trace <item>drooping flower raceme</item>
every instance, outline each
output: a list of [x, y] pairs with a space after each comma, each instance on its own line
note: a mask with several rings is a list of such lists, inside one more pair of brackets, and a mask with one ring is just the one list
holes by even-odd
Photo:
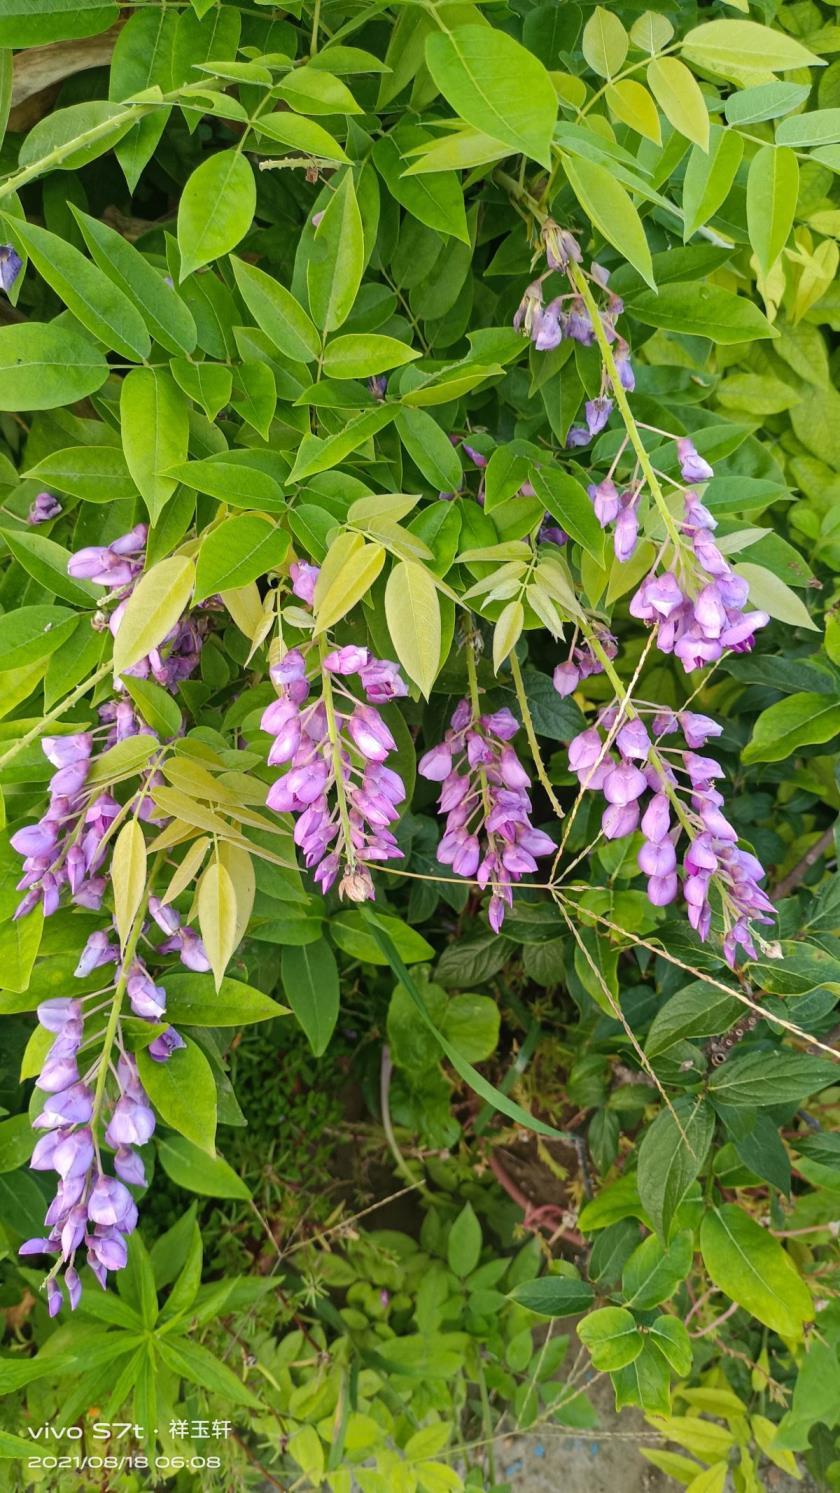
[[[688, 836], [683, 855], [682, 886], [689, 922], [703, 940], [710, 934], [713, 890], [717, 893], [724, 926], [723, 955], [732, 966], [738, 943], [756, 958], [750, 922], [773, 923], [773, 905], [759, 884], [765, 873], [758, 859], [738, 846], [738, 834], [723, 812], [724, 799], [715, 782], [725, 775], [718, 762], [695, 751], [723, 729], [710, 717], [693, 712], [651, 711], [650, 731], [640, 715], [621, 720], [610, 746], [606, 737], [620, 719], [616, 705], [601, 712], [596, 724], [579, 733], [569, 744], [568, 762], [584, 791], [599, 791], [606, 801], [600, 828], [606, 839], [621, 839], [641, 829], [644, 839], [638, 853], [639, 870], [646, 876], [648, 897], [655, 907], [674, 903], [681, 887], [677, 867], [677, 846], [683, 833]], [[675, 748], [661, 746], [662, 739], [680, 731], [687, 746]]]
[[445, 818], [445, 829], [436, 851], [437, 862], [491, 890], [488, 914], [491, 927], [498, 932], [513, 899], [512, 884], [537, 869], [537, 858], [553, 853], [555, 846], [550, 836], [532, 825], [528, 775], [511, 743], [520, 726], [510, 711], [503, 708], [490, 714], [476, 715], [468, 698], [458, 704], [443, 741], [420, 758], [417, 771], [426, 778], [441, 784], [439, 807]]
[[[372, 900], [375, 894], [368, 863], [383, 862], [403, 857], [390, 826], [399, 818], [398, 805], [406, 798], [402, 777], [386, 764], [397, 744], [377, 707], [408, 693], [396, 663], [374, 657], [367, 648], [350, 645], [327, 652], [317, 671], [321, 684], [320, 695], [311, 700], [306, 660], [301, 650], [291, 649], [270, 670], [279, 697], [262, 713], [261, 728], [274, 738], [268, 756], [269, 765], [288, 768], [269, 790], [266, 804], [277, 812], [296, 815], [294, 839], [319, 885], [325, 893], [339, 877], [338, 893], [352, 901]], [[353, 694], [344, 680], [357, 678], [364, 698]], [[309, 592], [309, 578], [298, 574], [294, 585]]]
[[[692, 488], [685, 489], [682, 533], [684, 540], [673, 557], [672, 568], [648, 575], [631, 599], [629, 610], [634, 617], [657, 627], [657, 648], [678, 658], [687, 673], [719, 659], [725, 651], [745, 652], [752, 648], [756, 632], [770, 621], [767, 612], [746, 609], [749, 591], [748, 582], [731, 568], [712, 536], [717, 522]], [[677, 443], [682, 473], [693, 481], [708, 480], [713, 470], [697, 453], [691, 442], [684, 438]]]

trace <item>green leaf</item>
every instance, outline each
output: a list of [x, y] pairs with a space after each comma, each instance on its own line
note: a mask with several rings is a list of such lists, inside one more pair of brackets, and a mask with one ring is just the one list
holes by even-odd
[[338, 1019], [339, 1009], [339, 982], [337, 965], [331, 948], [322, 937], [303, 946], [285, 946], [281, 956], [281, 977], [283, 989], [290, 1006], [306, 1036], [315, 1056], [321, 1056], [326, 1050]]
[[142, 1083], [151, 1102], [163, 1121], [213, 1158], [215, 1151], [217, 1091], [212, 1069], [202, 1050], [188, 1037], [185, 1048], [175, 1050], [164, 1063], [151, 1058], [145, 1049], [139, 1049], [135, 1055]]
[[117, 446], [85, 446], [66, 448], [50, 453], [24, 474], [27, 478], [89, 502], [111, 503], [121, 499], [134, 499], [138, 490], [131, 477], [121, 448]]
[[126, 675], [122, 682], [143, 718], [161, 738], [165, 739], [174, 737], [180, 734], [182, 725], [181, 713], [171, 694], [153, 680]]
[[731, 189], [743, 155], [744, 144], [743, 137], [737, 132], [713, 125], [710, 131], [708, 152], [696, 145], [691, 151], [683, 180], [682, 205], [685, 219], [683, 236], [685, 241], [712, 218], [725, 201]]
[[639, 214], [626, 190], [606, 167], [590, 160], [581, 161], [564, 154], [563, 165], [570, 185], [581, 206], [598, 232], [632, 264], [651, 287], [655, 286], [650, 251]]
[[320, 352], [320, 340], [315, 327], [307, 313], [288, 289], [264, 271], [232, 255], [231, 262], [239, 291], [256, 322], [279, 350], [294, 361], [304, 363], [314, 360]]
[[125, 948], [145, 890], [147, 862], [145, 840], [138, 820], [129, 818], [124, 824], [115, 839], [109, 874], [113, 889], [114, 909], [114, 920], [120, 940], [121, 948]]
[[644, 1049], [650, 1058], [655, 1058], [682, 1040], [716, 1035], [727, 1030], [735, 1021], [742, 1009], [742, 1004], [735, 994], [729, 996], [718, 988], [700, 980], [692, 982], [667, 1000], [657, 1011], [648, 1033]]
[[284, 110], [274, 113], [261, 115], [253, 124], [257, 132], [294, 150], [331, 163], [348, 164], [348, 157], [344, 149], [332, 135], [314, 120]]
[[800, 149], [838, 143], [840, 139], [840, 107], [814, 110], [785, 119], [776, 128], [776, 146], [788, 146]]
[[289, 71], [276, 88], [275, 93], [290, 104], [291, 108], [304, 115], [358, 114], [362, 112], [349, 89], [340, 79], [327, 71], [304, 64]]
[[460, 457], [437, 421], [423, 409], [402, 408], [396, 416], [396, 428], [403, 445], [420, 472], [432, 485], [436, 491], [457, 491], [461, 484], [463, 474]]
[[[109, 77], [109, 96], [116, 101], [139, 96], [153, 86], [167, 92], [173, 85], [173, 51], [178, 22], [178, 16], [166, 7], [150, 7], [133, 12], [117, 37], [112, 56]], [[166, 125], [170, 110], [159, 106], [137, 123], [117, 144], [115, 153], [125, 176], [129, 191], [133, 194], [141, 174], [153, 155]]]
[[21, 146], [17, 164], [22, 168], [35, 165], [48, 158], [57, 156], [56, 169], [75, 170], [100, 156], [112, 147], [132, 126], [135, 115], [123, 106], [100, 99], [77, 104], [50, 113], [32, 127]]
[[604, 533], [595, 515], [593, 505], [584, 488], [576, 479], [554, 467], [539, 466], [531, 469], [530, 479], [540, 500], [565, 531], [601, 565], [604, 554]]
[[643, 1137], [640, 1145], [637, 1180], [640, 1199], [658, 1233], [667, 1239], [676, 1212], [703, 1167], [713, 1136], [715, 1125], [714, 1111], [702, 1098], [682, 1094], [674, 1101], [673, 1110], [662, 1108]]
[[327, 376], [336, 379], [357, 379], [371, 377], [392, 368], [401, 366], [419, 357], [420, 353], [396, 338], [370, 333], [344, 334], [332, 340], [326, 347], [323, 362], [323, 369]]
[[102, 352], [78, 331], [59, 323], [27, 322], [0, 328], [0, 410], [15, 412], [51, 409], [78, 401], [98, 390], [109, 376], [109, 369]]
[[142, 317], [133, 302], [94, 264], [71, 243], [39, 226], [5, 215], [5, 223], [12, 228], [14, 238], [24, 246], [31, 262], [81, 324], [107, 347], [133, 360], [145, 359], [151, 348], [151, 340]]
[[82, 211], [77, 205], [71, 202], [70, 206], [89, 250], [98, 267], [134, 303], [153, 339], [171, 352], [190, 354], [196, 346], [197, 333], [194, 320], [183, 300], [132, 243], [106, 224]]
[[74, 629], [77, 621], [76, 614], [66, 608], [43, 605], [18, 607], [15, 611], [0, 615], [0, 659], [4, 671], [20, 668], [46, 657], [58, 649]]
[[771, 617], [794, 626], [806, 628], [813, 631], [819, 630], [803, 602], [784, 581], [766, 567], [744, 562], [733, 567], [738, 574], [748, 581], [750, 587], [749, 602], [751, 607], [757, 607], [768, 612]]
[[211, 975], [202, 973], [167, 973], [166, 978], [167, 1002], [167, 1016], [173, 1023], [199, 1026], [234, 1027], [270, 1020], [288, 1014], [288, 1009], [254, 987], [237, 979], [225, 977], [216, 992]]
[[193, 1340], [180, 1336], [175, 1340], [172, 1336], [162, 1337], [156, 1338], [156, 1348], [164, 1362], [173, 1370], [181, 1376], [220, 1397], [223, 1404], [243, 1405], [256, 1410], [262, 1410], [261, 1402], [237, 1377], [230, 1368], [215, 1357], [209, 1350]]
[[594, 1299], [594, 1290], [589, 1284], [572, 1276], [546, 1275], [537, 1279], [521, 1282], [509, 1293], [509, 1297], [520, 1305], [543, 1316], [556, 1318], [577, 1315], [586, 1310]]
[[197, 896], [198, 919], [202, 938], [213, 973], [216, 990], [220, 987], [223, 976], [237, 943], [237, 904], [235, 887], [230, 873], [221, 860], [212, 860], [199, 881]]
[[161, 1134], [156, 1139], [156, 1149], [162, 1167], [167, 1176], [178, 1186], [195, 1193], [206, 1196], [249, 1201], [251, 1194], [246, 1184], [228, 1163], [219, 1155], [211, 1156], [183, 1136], [176, 1134]]
[[447, 1261], [451, 1270], [461, 1279], [471, 1274], [478, 1264], [482, 1243], [482, 1232], [480, 1223], [470, 1203], [467, 1202], [454, 1221], [449, 1231], [447, 1242]]
[[182, 192], [178, 211], [177, 234], [181, 258], [180, 277], [181, 282], [196, 269], [231, 251], [251, 228], [256, 207], [256, 189], [252, 167], [240, 150], [229, 149], [210, 156], [194, 170]]
[[787, 1338], [798, 1340], [803, 1336], [803, 1323], [813, 1318], [813, 1305], [809, 1290], [789, 1256], [777, 1240], [735, 1204], [725, 1204], [706, 1213], [700, 1228], [700, 1247], [705, 1267], [713, 1283], [760, 1322]]
[[246, 585], [280, 566], [288, 550], [289, 536], [269, 520], [249, 515], [238, 515], [224, 521], [202, 539], [197, 559], [194, 601], [198, 602], [213, 594]]
[[623, 25], [616, 14], [597, 5], [582, 31], [581, 48], [584, 57], [591, 69], [601, 77], [609, 79], [619, 72], [625, 60], [629, 45], [629, 38]]
[[277, 404], [277, 392], [274, 372], [267, 362], [252, 361], [242, 363], [236, 368], [231, 403], [234, 410], [267, 441], [269, 438]]
[[616, 1410], [620, 1410], [625, 1406], [638, 1406], [649, 1416], [655, 1414], [666, 1415], [670, 1408], [670, 1377], [667, 1364], [662, 1355], [649, 1339], [642, 1339], [642, 1350], [630, 1364], [624, 1365], [613, 1374]]
[[192, 593], [194, 578], [194, 563], [188, 556], [180, 555], [164, 559], [144, 574], [128, 600], [114, 643], [114, 671], [119, 675], [158, 646], [175, 625], [188, 605]]
[[648, 1329], [650, 1337], [678, 1377], [684, 1378], [688, 1376], [691, 1370], [693, 1359], [691, 1340], [683, 1322], [676, 1317], [663, 1315], [656, 1318]]
[[256, 452], [233, 450], [219, 456], [207, 457], [201, 460], [177, 463], [168, 469], [172, 479], [234, 506], [279, 513], [285, 506], [282, 489], [276, 479], [258, 465], [259, 457]]
[[683, 39], [681, 49], [684, 56], [701, 67], [721, 76], [738, 80], [750, 70], [765, 74], [769, 71], [785, 71], [824, 63], [789, 34], [749, 21], [722, 19], [707, 22], [689, 31]]
[[525, 153], [547, 168], [551, 166], [551, 141], [557, 113], [557, 97], [547, 71], [535, 56], [505, 33], [490, 26], [468, 25], [431, 33], [426, 42], [426, 64], [437, 87], [458, 115], [467, 123], [507, 145], [511, 153]]
[[593, 1366], [600, 1371], [615, 1371], [630, 1363], [641, 1354], [644, 1341], [630, 1312], [621, 1307], [607, 1306], [588, 1314], [578, 1325], [576, 1330], [580, 1339], [589, 1350]]
[[801, 1103], [812, 1094], [837, 1082], [837, 1069], [829, 1060], [784, 1049], [775, 1052], [736, 1053], [710, 1075], [707, 1093], [721, 1104], [751, 1108], [766, 1105]]
[[108, 29], [118, 18], [118, 8], [114, 0], [4, 0], [0, 21], [0, 46], [11, 48], [27, 48], [47, 43], [94, 36]]
[[763, 272], [767, 274], [775, 263], [786, 243], [792, 227], [797, 203], [799, 179], [799, 165], [794, 149], [782, 146], [765, 145], [758, 150], [750, 165], [747, 183], [747, 224], [750, 241]]
[[648, 65], [646, 75], [648, 85], [671, 126], [705, 152], [709, 146], [709, 117], [705, 100], [696, 80], [684, 63], [672, 56], [656, 57]]
[[752, 738], [742, 752], [742, 759], [745, 763], [781, 761], [791, 756], [802, 746], [829, 741], [840, 732], [840, 702], [821, 694], [804, 691], [792, 694], [770, 706], [759, 715], [754, 725]]
[[408, 153], [429, 138], [423, 130], [402, 124], [397, 130], [379, 139], [374, 145], [373, 160], [385, 183], [391, 196], [421, 223], [439, 233], [453, 236], [467, 245], [470, 241], [462, 188], [455, 172], [441, 170], [423, 175], [408, 174], [413, 159]]
[[708, 282], [662, 284], [658, 293], [646, 291], [628, 297], [627, 310], [644, 324], [690, 335], [705, 336], [717, 343], [727, 345], [778, 335], [754, 303]]
[[162, 474], [186, 457], [189, 437], [189, 416], [187, 400], [169, 373], [162, 369], [140, 368], [129, 371], [122, 384], [120, 402], [123, 448], [128, 469], [147, 506], [152, 522], [156, 521], [165, 504], [175, 491], [177, 479]]
[[213, 421], [225, 405], [230, 401], [233, 385], [233, 374], [231, 369], [209, 361], [195, 362], [182, 358], [170, 359], [170, 370], [175, 381], [185, 395], [203, 408], [209, 420]]
[[690, 1272], [693, 1258], [693, 1238], [690, 1231], [679, 1232], [666, 1246], [654, 1235], [650, 1235], [638, 1245], [626, 1262], [622, 1277], [622, 1289], [627, 1305], [639, 1311], [646, 1311], [670, 1298]]
[[317, 581], [314, 596], [315, 636], [326, 632], [366, 595], [382, 568], [385, 558], [385, 550], [381, 545], [365, 542], [360, 534], [348, 531], [342, 534], [332, 544]]
[[316, 324], [325, 331], [335, 330], [345, 321], [355, 302], [365, 265], [364, 234], [351, 171], [349, 167], [344, 173], [340, 184], [333, 194], [315, 233], [312, 255], [307, 267], [307, 283], [310, 306]]
[[10, 552], [18, 561], [25, 571], [39, 583], [62, 599], [81, 607], [90, 607], [101, 593], [100, 589], [89, 582], [75, 581], [67, 574], [67, 564], [71, 555], [63, 546], [41, 534], [25, 530], [4, 530], [4, 539]]
[[408, 676], [428, 699], [440, 666], [441, 644], [441, 623], [439, 599], [434, 579], [423, 565], [413, 561], [397, 561], [392, 568], [385, 588], [385, 611], [388, 628], [398, 658]]
[[730, 94], [725, 102], [724, 111], [728, 123], [735, 126], [743, 126], [777, 117], [790, 111], [806, 100], [810, 91], [810, 83], [795, 83], [773, 82], [750, 87]]
[[30, 1157], [37, 1137], [33, 1130], [29, 1114], [25, 1112], [0, 1121], [0, 1173], [12, 1172], [25, 1165]]

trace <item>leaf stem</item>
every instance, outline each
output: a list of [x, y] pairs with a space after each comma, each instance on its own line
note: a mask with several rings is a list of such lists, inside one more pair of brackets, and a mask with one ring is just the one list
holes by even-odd
[[539, 780], [557, 817], [563, 819], [564, 811], [555, 793], [543, 761], [528, 702], [521, 668], [514, 648], [510, 655], [510, 666], [523, 724]]
[[40, 720], [37, 724], [21, 737], [0, 756], [0, 770], [41, 735], [48, 724], [57, 719], [81, 699], [87, 691], [113, 670], [110, 660], [86, 679], [57, 706]]
[[570, 262], [568, 269], [569, 278], [586, 306], [618, 409], [621, 415], [626, 431], [665, 527], [677, 553], [682, 546], [682, 539], [675, 519], [668, 506], [657, 476], [644, 445], [618, 372], [612, 348], [605, 333], [598, 308], [585, 275], [574, 262]]

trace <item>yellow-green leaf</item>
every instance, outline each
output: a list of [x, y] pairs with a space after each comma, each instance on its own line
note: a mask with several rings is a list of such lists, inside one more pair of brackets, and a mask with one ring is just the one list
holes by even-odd
[[119, 674], [136, 663], [161, 643], [180, 618], [190, 599], [194, 578], [194, 563], [188, 556], [176, 555], [161, 561], [144, 575], [129, 599], [114, 642], [114, 672]]
[[217, 991], [220, 987], [225, 970], [236, 945], [237, 917], [237, 902], [236, 893], [230, 873], [219, 860], [211, 863], [202, 877], [198, 891], [198, 916], [202, 939], [210, 962]]
[[524, 609], [520, 601], [514, 599], [505, 606], [495, 626], [493, 640], [493, 660], [494, 670], [498, 673], [501, 665], [512, 651], [521, 635], [524, 624]]
[[144, 893], [147, 862], [145, 841], [141, 827], [136, 819], [130, 819], [124, 825], [117, 836], [112, 856], [110, 873], [113, 892], [115, 921], [121, 944], [125, 946]]
[[814, 1311], [810, 1293], [791, 1258], [776, 1239], [735, 1204], [725, 1204], [706, 1213], [701, 1224], [700, 1247], [706, 1269], [714, 1284], [761, 1322], [784, 1337], [798, 1339], [802, 1337], [803, 1323], [811, 1319]]
[[791, 147], [766, 145], [760, 148], [750, 164], [746, 195], [747, 225], [750, 241], [763, 273], [768, 274], [784, 247], [793, 224], [799, 188], [799, 163], [795, 152]]
[[379, 544], [365, 543], [360, 534], [348, 532], [340, 536], [330, 548], [318, 579], [314, 597], [315, 635], [322, 633], [339, 621], [367, 592], [381, 571], [385, 558], [385, 549]]
[[408, 675], [428, 698], [439, 668], [441, 648], [441, 625], [439, 599], [434, 581], [423, 565], [410, 561], [399, 561], [392, 569], [386, 586], [385, 605], [388, 628], [399, 660]]
[[597, 6], [583, 30], [581, 46], [584, 57], [593, 71], [602, 77], [611, 78], [620, 70], [627, 54], [629, 43], [628, 35], [621, 21], [613, 11]]
[[578, 161], [569, 156], [564, 156], [563, 164], [570, 185], [582, 208], [598, 231], [630, 262], [652, 289], [656, 289], [650, 252], [642, 222], [628, 193], [607, 168], [590, 160]]
[[211, 843], [209, 836], [201, 836], [191, 845], [184, 858], [173, 875], [162, 900], [165, 904], [176, 899], [183, 890], [189, 886], [202, 863]]
[[653, 58], [647, 69], [647, 82], [656, 100], [666, 117], [676, 130], [704, 150], [708, 150], [709, 136], [709, 115], [703, 95], [693, 74], [678, 58], [670, 57]]
[[661, 144], [661, 131], [658, 111], [651, 95], [643, 85], [633, 79], [624, 79], [607, 85], [605, 96], [608, 107], [617, 119], [656, 144]]

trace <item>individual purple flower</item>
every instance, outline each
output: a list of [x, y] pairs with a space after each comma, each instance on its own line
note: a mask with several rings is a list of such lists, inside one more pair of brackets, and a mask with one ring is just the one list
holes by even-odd
[[711, 479], [714, 475], [713, 468], [698, 453], [690, 438], [685, 437], [677, 439], [677, 452], [681, 473], [685, 481], [689, 483], [702, 483]]
[[186, 1046], [183, 1039], [174, 1027], [169, 1026], [166, 1030], [154, 1038], [147, 1048], [148, 1055], [158, 1062], [166, 1062], [173, 1052]]
[[562, 300], [558, 298], [551, 301], [542, 312], [533, 337], [534, 346], [539, 351], [546, 351], [551, 350], [559, 346], [563, 339], [564, 331], [564, 321]]
[[290, 567], [290, 576], [292, 583], [292, 591], [296, 597], [311, 606], [313, 602], [315, 589], [320, 572], [319, 567], [304, 561], [295, 561]]
[[30, 506], [26, 521], [29, 526], [37, 526], [50, 521], [60, 515], [62, 511], [62, 506], [54, 495], [46, 490], [37, 494]]
[[585, 412], [587, 427], [591, 439], [597, 436], [606, 426], [613, 408], [613, 401], [609, 398], [602, 395], [597, 398], [587, 401], [585, 405]]
[[539, 330], [543, 313], [542, 309], [543, 305], [542, 285], [540, 280], [535, 280], [526, 289], [513, 319], [513, 327], [523, 332], [525, 336], [533, 339]]
[[8, 294], [12, 288], [22, 268], [22, 258], [11, 244], [1, 244], [0, 249], [0, 288]]
[[566, 270], [570, 262], [582, 263], [582, 252], [576, 239], [570, 231], [561, 227], [550, 218], [546, 218], [541, 226], [540, 235], [549, 269], [562, 272]]

